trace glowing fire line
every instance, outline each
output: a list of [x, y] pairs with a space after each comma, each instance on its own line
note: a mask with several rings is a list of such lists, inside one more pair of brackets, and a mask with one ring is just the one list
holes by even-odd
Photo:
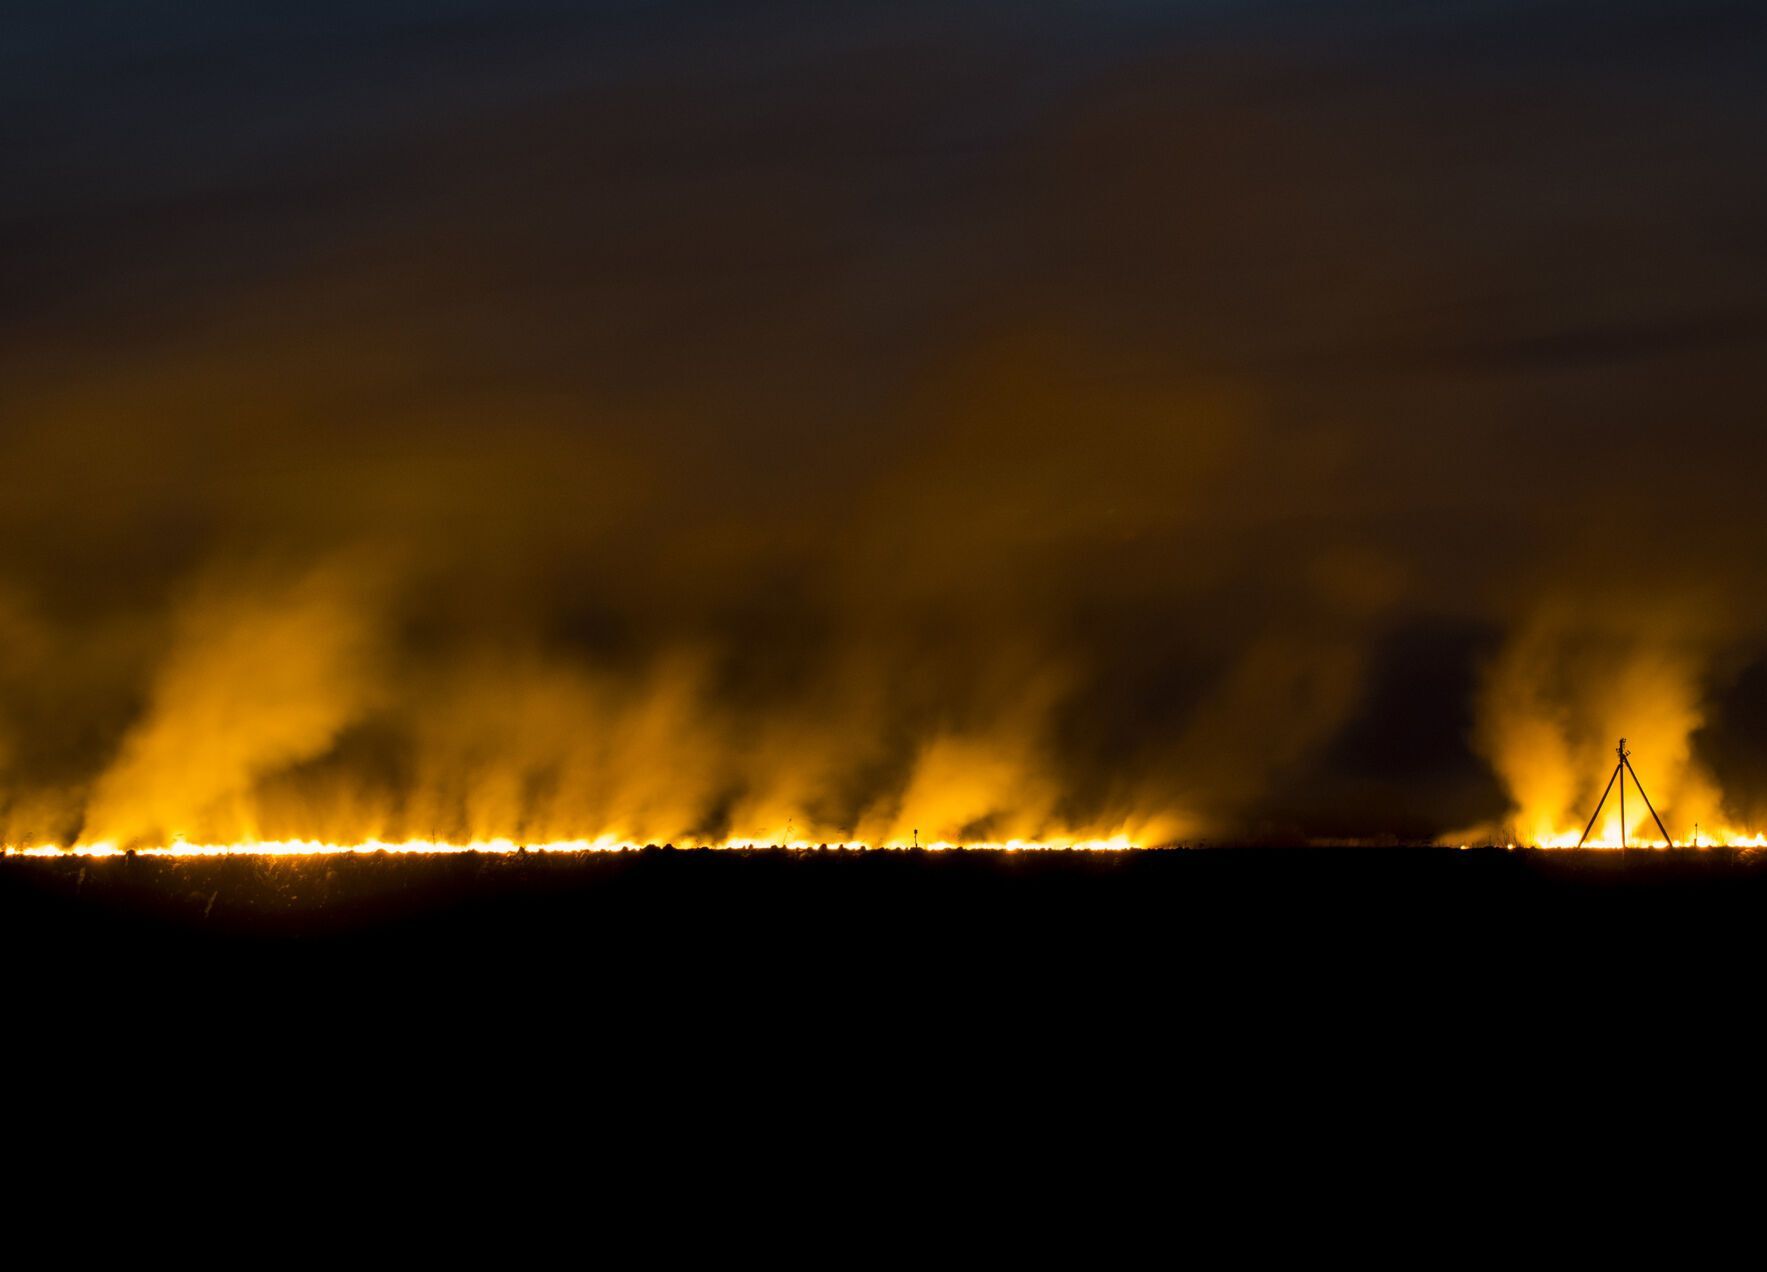
[[[337, 843], [315, 840], [254, 841], [222, 844], [202, 844], [179, 841], [166, 845], [138, 846], [129, 851], [112, 842], [59, 845], [4, 846], [4, 855], [34, 857], [121, 857], [132, 851], [140, 856], [177, 857], [372, 855], [378, 853], [420, 855], [548, 853], [571, 854], [639, 851], [651, 845], [609, 837], [530, 843], [503, 838], [457, 843], [427, 840], [388, 841], [370, 840], [357, 843]], [[917, 848], [934, 851], [1128, 851], [1141, 847], [1124, 835], [1110, 838], [1041, 841], [1025, 840], [973, 843], [899, 841], [875, 844], [853, 841], [840, 843], [798, 840], [735, 839], [709, 844], [694, 843], [684, 847], [729, 850], [763, 848], [809, 851], [825, 847], [852, 850], [906, 851]]]

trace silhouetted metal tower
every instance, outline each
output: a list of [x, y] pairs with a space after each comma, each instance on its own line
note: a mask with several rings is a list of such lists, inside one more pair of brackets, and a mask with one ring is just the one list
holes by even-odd
[[1661, 821], [1629, 761], [1630, 752], [1627, 747], [1625, 738], [1621, 738], [1616, 751], [1618, 762], [1606, 788], [1576, 847], [1581, 848], [1591, 830], [1616, 782], [1620, 783], [1620, 806], [1622, 837], [1622, 848], [1627, 847], [1627, 836], [1624, 793], [1625, 783], [1623, 774], [1630, 774], [1639, 794], [1644, 800], [1665, 841], [1672, 848], [1675, 843]]

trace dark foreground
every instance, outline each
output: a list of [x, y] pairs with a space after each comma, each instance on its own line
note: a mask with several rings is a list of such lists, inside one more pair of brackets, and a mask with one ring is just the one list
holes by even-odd
[[[921, 1119], [898, 1152], [923, 1157], [933, 1135], [972, 1135], [975, 1111], [1042, 1143], [1054, 1111], [1132, 1137], [1154, 1135], [1169, 1156], [1210, 1121], [1262, 1171], [1272, 1152], [1253, 1122], [1295, 1128], [1332, 1118], [1331, 1144], [1362, 1137], [1372, 1109], [1445, 1146], [1470, 1142], [1491, 1116], [1555, 1127], [1569, 1106], [1608, 1128], [1637, 1126], [1641, 1083], [1680, 1109], [1702, 1093], [1727, 1099], [1753, 1064], [1757, 1007], [1767, 980], [1767, 854], [1308, 848], [1097, 854], [651, 852], [581, 857], [0, 860], [6, 1016], [15, 1075], [129, 1074], [134, 1082], [85, 1084], [67, 1098], [107, 1111], [144, 1098], [196, 1126], [260, 1125], [296, 1095], [374, 1127], [391, 1101], [447, 1142], [457, 1141], [464, 1107], [544, 1138], [565, 1103], [590, 1120], [571, 1143], [590, 1143], [616, 1115], [650, 1127], [739, 1113], [748, 1123], [733, 1144], [773, 1144], [786, 1106], [847, 1145], [871, 1146]], [[646, 1134], [666, 1157], [688, 1141], [654, 1129]]]
[[1207, 945], [1222, 956], [1308, 941], [1349, 948], [1400, 938], [1442, 944], [1451, 938], [1496, 959], [1562, 934], [1623, 937], [1642, 955], [1663, 936], [1747, 943], [1767, 931], [1767, 853], [1729, 850], [1594, 852], [1430, 848], [1250, 848], [1124, 852], [986, 852], [649, 849], [625, 853], [419, 856], [11, 858], [0, 860], [0, 937], [10, 955], [51, 961], [88, 959], [114, 952], [396, 950], [438, 957], [602, 953], [637, 961], [680, 954], [819, 953], [881, 962], [939, 951], [1038, 961]]
[[561, 974], [582, 991], [670, 974], [766, 984], [842, 976], [974, 978], [996, 984], [1078, 972], [1197, 989], [1267, 970], [1290, 979], [1353, 969], [1360, 979], [1531, 969], [1540, 977], [1586, 976], [1597, 967], [1644, 969], [1688, 959], [1755, 961], [1767, 952], [1767, 852], [1588, 852], [1341, 848], [1072, 853], [646, 850], [627, 854], [56, 859], [0, 860], [0, 939], [8, 963], [50, 975], [80, 971], [128, 977], [183, 959], [220, 978], [268, 966], [534, 981]]
[[1092, 1038], [1186, 1039], [1185, 1048], [1252, 1045], [1267, 1057], [1350, 1044], [1373, 1028], [1460, 1049], [1511, 1036], [1517, 1065], [1549, 1038], [1600, 1026], [1670, 1035], [1747, 1020], [1767, 978], [1767, 854], [1412, 849], [1220, 849], [1117, 854], [710, 851], [649, 850], [619, 855], [168, 859], [8, 859], [0, 862], [0, 933], [15, 1020], [34, 1011], [142, 1039], [275, 1034], [287, 1045], [443, 1031], [450, 1056], [539, 1031], [568, 1052], [691, 1035], [690, 1051], [730, 1058], [789, 1037], [826, 1059], [915, 1040], [933, 1056], [962, 1040], [1015, 1036], [1034, 1053], [1088, 1045]]

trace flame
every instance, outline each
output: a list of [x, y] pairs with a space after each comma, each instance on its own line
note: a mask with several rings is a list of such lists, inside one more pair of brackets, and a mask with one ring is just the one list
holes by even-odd
[[[1650, 834], [1641, 834], [1631, 818], [1629, 807], [1624, 846], [1618, 816], [1604, 817], [1581, 845], [1582, 849], [1619, 850], [1623, 846], [1628, 849], [1709, 848], [1753, 849], [1767, 848], [1767, 833], [1722, 824], [1708, 829], [1702, 822], [1696, 839], [1691, 828], [1686, 837], [1678, 838], [1672, 843], [1666, 841], [1650, 822]], [[1569, 850], [1577, 848], [1581, 830], [1577, 829], [1549, 835], [1528, 846], [1550, 849]]]
[[624, 851], [650, 844], [866, 848], [1113, 849], [1170, 843], [1198, 825], [1133, 790], [1079, 791], [1056, 746], [1063, 711], [1078, 689], [1070, 671], [1042, 652], [996, 653], [985, 672], [905, 706], [888, 663], [864, 657], [815, 668], [763, 710], [730, 700], [715, 653], [688, 642], [664, 642], [631, 667], [606, 667], [521, 643], [400, 660], [382, 606], [380, 562], [343, 557], [292, 571], [241, 568], [193, 583], [145, 677], [139, 711], [120, 730], [108, 762], [90, 776], [41, 793], [0, 767], [0, 843], [9, 854], [210, 856]]
[[[385, 841], [371, 840], [355, 843], [336, 843], [319, 840], [274, 840], [211, 844], [185, 842], [124, 848], [111, 841], [57, 845], [4, 846], [4, 856], [109, 858], [129, 855], [186, 858], [241, 856], [311, 856], [388, 853], [416, 855], [550, 853], [575, 854], [637, 851], [653, 846], [607, 836], [526, 844], [503, 838], [454, 843], [428, 840]], [[1125, 834], [1104, 838], [1022, 839], [960, 843], [948, 841], [827, 842], [803, 840], [731, 839], [692, 846], [725, 850], [764, 848], [806, 851], [828, 848], [871, 851], [983, 851], [1013, 853], [1035, 851], [1121, 852], [1137, 850], [1143, 846]]]
[[[1510, 796], [1510, 812], [1499, 825], [1459, 831], [1445, 841], [1513, 843], [1548, 848], [1663, 848], [1694, 844], [1709, 846], [1767, 846], [1767, 835], [1736, 823], [1715, 777], [1695, 751], [1695, 735], [1706, 721], [1715, 642], [1678, 608], [1611, 606], [1585, 598], [1544, 606], [1512, 633], [1484, 673], [1473, 740]], [[1637, 753], [1630, 773], [1608, 790], [1596, 823], [1584, 832], [1616, 764], [1615, 741], [1629, 735]], [[1624, 832], [1619, 807], [1623, 788], [1625, 801]]]

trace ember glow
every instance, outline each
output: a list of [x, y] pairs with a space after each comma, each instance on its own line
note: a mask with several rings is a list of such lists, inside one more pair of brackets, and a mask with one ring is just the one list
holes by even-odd
[[[440, 854], [591, 853], [638, 851], [655, 845], [606, 838], [527, 843], [496, 839], [458, 843], [422, 840], [396, 842], [370, 841], [348, 844], [311, 840], [249, 841], [225, 844], [174, 843], [167, 845], [143, 845], [127, 850], [142, 856], [193, 858], [236, 856], [313, 856], [386, 853], [419, 855]], [[763, 848], [800, 852], [827, 849], [871, 851], [883, 850], [970, 851], [1004, 852], [1061, 851], [1122, 852], [1141, 846], [1121, 835], [1110, 839], [1076, 839], [1041, 841], [1018, 840], [973, 843], [927, 842], [862, 843], [759, 840], [730, 840], [716, 844], [693, 844], [687, 846], [731, 850]], [[6, 856], [47, 857], [67, 856], [105, 858], [128, 855], [115, 843], [101, 842], [63, 847], [55, 845], [5, 846]]]

